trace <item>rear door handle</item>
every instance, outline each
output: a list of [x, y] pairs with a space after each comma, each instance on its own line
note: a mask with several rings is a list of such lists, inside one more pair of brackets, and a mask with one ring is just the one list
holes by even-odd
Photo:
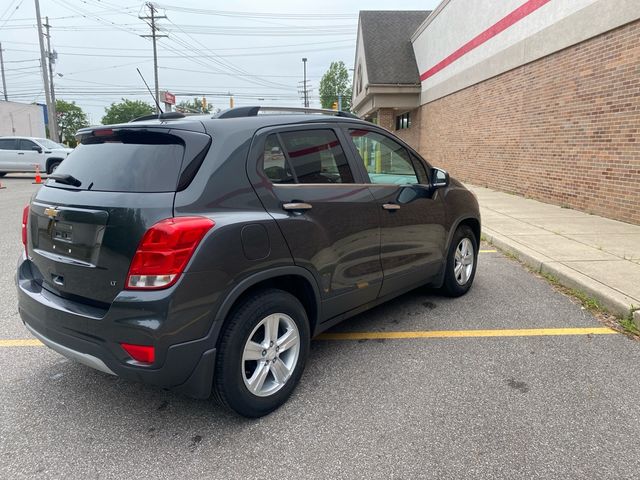
[[24, 153], [22, 152], [18, 152], [18, 155], [24, 155]]
[[300, 202], [290, 202], [292, 203], [287, 203], [283, 204], [282, 208], [285, 210], [290, 211], [297, 211], [308, 210], [312, 209], [312, 205], [308, 203]]
[[383, 204], [382, 207], [383, 209], [393, 211], [398, 210], [401, 208], [400, 205], [392, 203], [385, 203], [387, 204]]

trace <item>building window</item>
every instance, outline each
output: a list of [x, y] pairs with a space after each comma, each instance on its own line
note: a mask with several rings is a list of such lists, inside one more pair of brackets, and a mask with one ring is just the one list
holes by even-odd
[[406, 112], [406, 113], [396, 116], [396, 130], [406, 129], [410, 128], [411, 124], [410, 112]]
[[360, 63], [357, 68], [356, 81], [356, 95], [360, 94], [362, 90], [362, 66]]

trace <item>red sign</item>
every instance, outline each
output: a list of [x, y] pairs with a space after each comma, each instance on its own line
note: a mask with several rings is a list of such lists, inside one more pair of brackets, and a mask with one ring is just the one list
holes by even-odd
[[176, 99], [175, 95], [166, 91], [164, 91], [163, 94], [163, 99], [164, 103], [172, 105], [175, 105], [176, 103]]

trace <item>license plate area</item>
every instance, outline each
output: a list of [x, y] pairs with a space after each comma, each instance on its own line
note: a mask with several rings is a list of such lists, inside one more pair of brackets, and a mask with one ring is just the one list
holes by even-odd
[[34, 244], [34, 251], [51, 260], [64, 263], [80, 263], [86, 266], [96, 266], [108, 218], [108, 212], [101, 210], [80, 209], [71, 207], [55, 207], [33, 203], [32, 207], [33, 215], [32, 228], [37, 229], [33, 238]]

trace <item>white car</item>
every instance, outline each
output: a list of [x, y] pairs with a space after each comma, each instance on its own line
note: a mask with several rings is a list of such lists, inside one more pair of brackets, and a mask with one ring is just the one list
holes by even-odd
[[39, 165], [41, 173], [51, 174], [67, 156], [73, 150], [63, 145], [54, 142], [48, 139], [29, 137], [0, 137], [0, 177], [13, 172], [36, 172], [36, 165]]

